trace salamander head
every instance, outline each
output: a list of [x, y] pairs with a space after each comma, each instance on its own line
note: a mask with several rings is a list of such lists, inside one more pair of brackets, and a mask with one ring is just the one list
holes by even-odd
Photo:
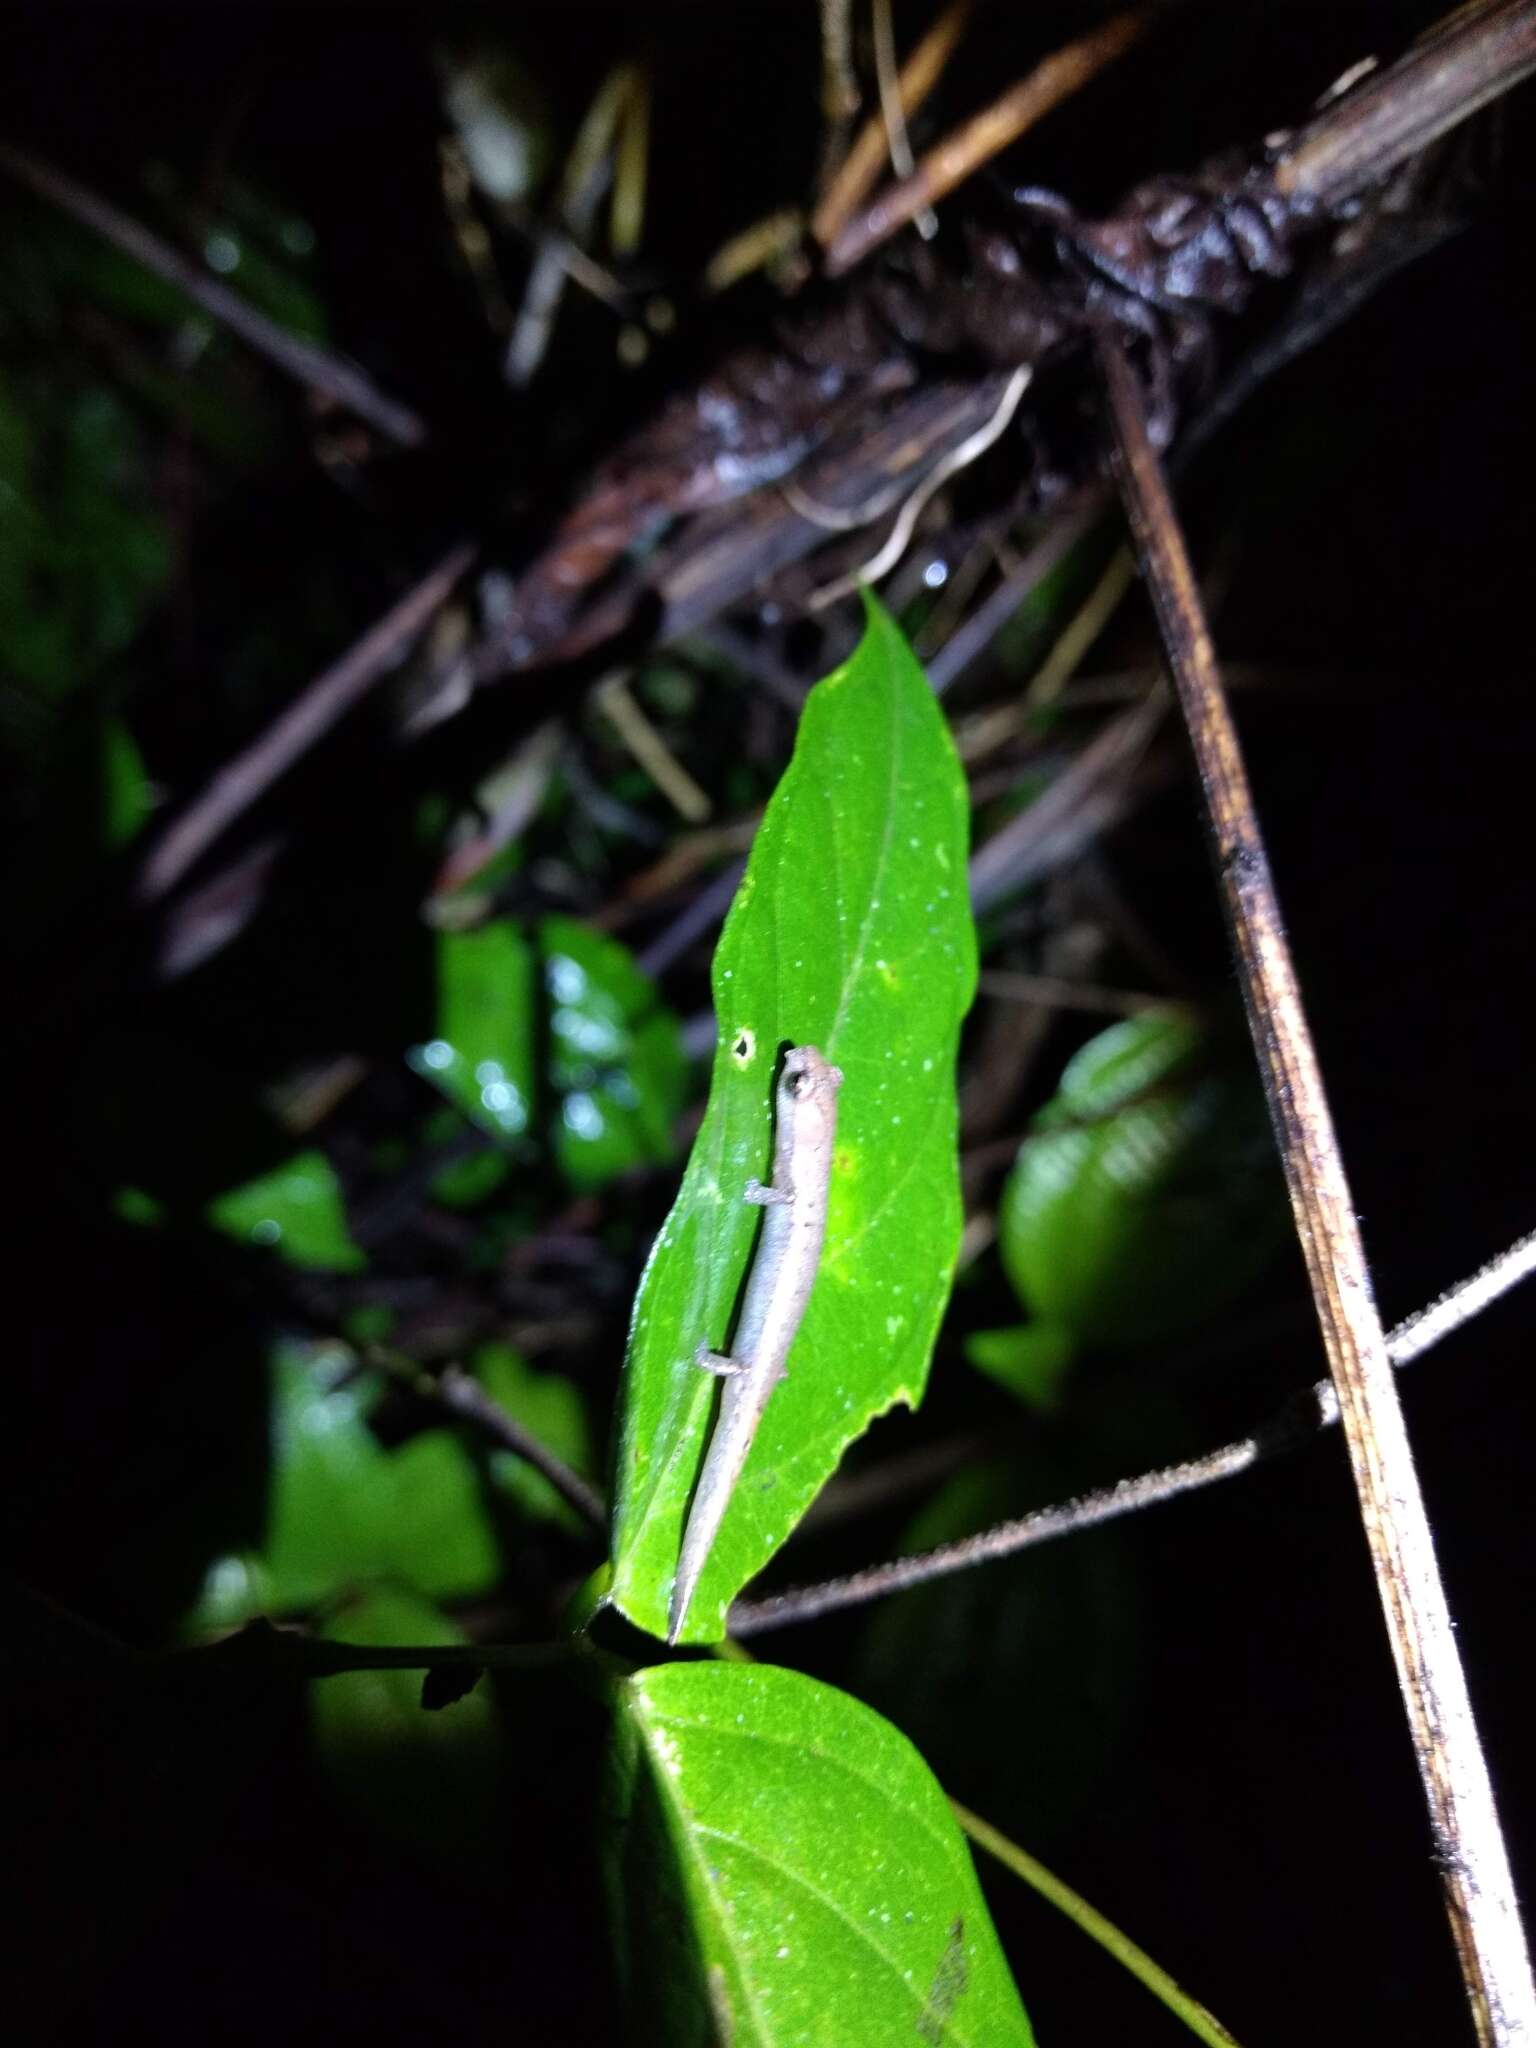
[[785, 1056], [779, 1084], [781, 1113], [791, 1114], [798, 1120], [818, 1112], [830, 1121], [835, 1118], [837, 1095], [844, 1078], [841, 1070], [829, 1063], [817, 1048], [807, 1045], [791, 1048]]

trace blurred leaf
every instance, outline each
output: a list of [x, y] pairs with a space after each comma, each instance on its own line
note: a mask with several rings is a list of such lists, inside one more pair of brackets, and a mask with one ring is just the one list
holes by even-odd
[[431, 1189], [432, 1201], [447, 1207], [470, 1209], [479, 1207], [504, 1183], [510, 1170], [510, 1163], [503, 1152], [488, 1149], [473, 1153], [442, 1169], [433, 1179]]
[[343, 1193], [334, 1170], [323, 1152], [309, 1149], [295, 1155], [278, 1168], [221, 1195], [209, 1205], [209, 1216], [214, 1225], [239, 1241], [274, 1249], [286, 1262], [302, 1268], [344, 1272], [363, 1271], [367, 1261], [348, 1233]]
[[947, 728], [911, 652], [888, 616], [871, 600], [866, 635], [851, 659], [810, 694], [792, 761], [767, 810], [714, 960], [713, 985], [719, 1036], [708, 1106], [677, 1200], [647, 1264], [629, 1340], [614, 1534], [614, 1601], [640, 1626], [662, 1634], [677, 1547], [715, 1408], [714, 1381], [692, 1363], [701, 1340], [724, 1349], [760, 1215], [742, 1199], [749, 1176], [770, 1176], [772, 1094], [782, 1045], [814, 1043], [843, 1070], [827, 1239], [816, 1286], [791, 1355], [789, 1376], [770, 1402], [686, 1623], [689, 1641], [719, 1637], [727, 1603], [781, 1543], [853, 1439], [896, 1401], [914, 1405], [922, 1394], [934, 1335], [949, 1292], [960, 1226], [953, 1071], [959, 1025], [974, 988], [974, 939], [965, 887], [967, 796]]
[[[563, 1171], [577, 1188], [593, 1189], [636, 1165], [671, 1158], [672, 1126], [683, 1104], [686, 1072], [677, 1022], [622, 945], [570, 919], [549, 918], [540, 927], [538, 948], [549, 1006], [549, 1092], [559, 1108], [553, 1143]], [[528, 1134], [535, 1104], [536, 958], [534, 946], [515, 926], [499, 920], [470, 931], [438, 933], [438, 1029], [433, 1039], [410, 1050], [408, 1062], [478, 1126], [503, 1141]], [[445, 1170], [434, 1187], [449, 1203], [474, 1203], [493, 1190], [505, 1170], [475, 1158]]]
[[1036, 1323], [995, 1330], [974, 1332], [965, 1339], [965, 1353], [970, 1362], [1026, 1406], [1046, 1413], [1057, 1407], [1061, 1391], [1076, 1354], [1076, 1346], [1069, 1332], [1050, 1324]]
[[438, 56], [444, 109], [454, 127], [471, 177], [493, 200], [513, 204], [527, 202], [543, 179], [553, 153], [554, 141], [549, 118], [550, 94], [516, 53], [505, 47], [485, 42], [462, 53], [443, 49]]
[[1041, 1111], [1006, 1184], [999, 1217], [1000, 1250], [1007, 1274], [1027, 1309], [1086, 1343], [1125, 1346], [1169, 1336], [1204, 1320], [1247, 1287], [1282, 1239], [1283, 1197], [1261, 1096], [1249, 1065], [1221, 1064], [1216, 1042], [1181, 1010], [1150, 1011], [1109, 1028], [1085, 1045], [1065, 1068], [1057, 1096]]
[[468, 1599], [483, 1595], [498, 1578], [498, 1559], [470, 1459], [452, 1431], [428, 1429], [392, 1451], [379, 1444], [366, 1420], [381, 1391], [377, 1375], [353, 1372], [350, 1353], [286, 1343], [275, 1348], [272, 1366], [272, 1461], [266, 1537], [259, 1551], [221, 1558], [210, 1569], [190, 1625], [194, 1630], [227, 1628], [254, 1616], [311, 1611], [360, 1586], [384, 1580], [436, 1599]]
[[[497, 1403], [569, 1467], [589, 1478], [594, 1470], [588, 1422], [579, 1391], [569, 1379], [560, 1374], [536, 1372], [512, 1346], [498, 1341], [479, 1345], [469, 1361], [473, 1375]], [[495, 1452], [492, 1457], [492, 1470], [499, 1486], [532, 1518], [555, 1521], [585, 1534], [587, 1525], [540, 1474], [512, 1452]]]
[[114, 1194], [112, 1206], [115, 1214], [123, 1221], [142, 1228], [157, 1228], [165, 1222], [166, 1214], [164, 1204], [142, 1189], [124, 1186]]
[[636, 2036], [682, 2048], [725, 2041], [838, 2047], [855, 2042], [1028, 2044], [1034, 2039], [996, 1938], [965, 1844], [937, 1782], [911, 1744], [877, 1714], [845, 1695], [788, 1670], [702, 1662], [643, 1670], [620, 1689], [615, 1728], [610, 1854], [611, 1887]]
[[[346, 1804], [388, 1836], [456, 1863], [495, 1861], [494, 1816], [500, 1740], [489, 1688], [474, 1688], [430, 1711], [422, 1705], [422, 1673], [412, 1670], [343, 1672], [311, 1686], [311, 1725], [315, 1751], [332, 1785]], [[467, 1640], [432, 1603], [397, 1588], [372, 1588], [327, 1625], [326, 1634], [336, 1640], [373, 1646], [459, 1644]]]
[[133, 839], [154, 810], [154, 799], [141, 754], [127, 726], [118, 718], [103, 720], [99, 738], [103, 810], [101, 832], [103, 844], [115, 850]]
[[561, 1107], [555, 1148], [567, 1177], [578, 1189], [593, 1189], [636, 1165], [665, 1162], [673, 1156], [672, 1128], [685, 1100], [686, 1065], [677, 1021], [623, 945], [571, 919], [551, 917], [541, 923], [540, 940], [550, 1010], [551, 1079]]
[[514, 925], [497, 921], [470, 932], [443, 931], [437, 937], [438, 1003], [436, 1036], [408, 1053], [408, 1063], [476, 1124], [498, 1138], [515, 1139], [527, 1132], [531, 1116], [534, 1081], [535, 961], [532, 947]]

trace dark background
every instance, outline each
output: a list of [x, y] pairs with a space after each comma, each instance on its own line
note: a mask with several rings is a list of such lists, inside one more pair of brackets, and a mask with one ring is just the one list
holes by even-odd
[[[1308, 680], [1239, 697], [1239, 716], [1385, 1316], [1395, 1322], [1532, 1226], [1530, 1019], [1533, 469], [1530, 90], [1512, 100], [1469, 226], [1261, 392], [1197, 466], [1185, 499], [1197, 550], [1234, 543], [1217, 633], [1225, 657]], [[981, 1645], [948, 1714], [952, 1747], [918, 1736], [945, 1785], [1026, 1841], [1249, 2040], [1468, 2039], [1427, 1834], [1341, 1445], [1329, 1439], [1285, 1463], [1077, 1546], [1126, 1626], [1119, 1649], [1076, 1670]], [[185, 792], [388, 600], [395, 583], [464, 530], [515, 560], [581, 449], [599, 454], [648, 391], [590, 377], [611, 336], [577, 309], [535, 408], [513, 402], [440, 220], [430, 42], [491, 21], [454, 9], [19, 10], [8, 17], [0, 128], [135, 211], [143, 163], [164, 157], [193, 185], [225, 157], [314, 223], [333, 338], [434, 423], [433, 452], [378, 462], [349, 490], [295, 454], [243, 488], [191, 499], [171, 596], [135, 646], [135, 722], [157, 778]], [[26, 2038], [90, 2039], [148, 2023], [163, 2040], [360, 2037], [571, 2042], [615, 2034], [588, 1812], [602, 1729], [598, 1709], [554, 1684], [511, 1710], [527, 1728], [500, 1796], [505, 1856], [491, 1883], [413, 1861], [337, 1809], [308, 1763], [296, 1696], [182, 1701], [95, 1679], [26, 1707], [17, 1751], [31, 1808]], [[109, 964], [84, 1015], [47, 1006], [51, 953], [27, 951], [14, 984], [5, 1132], [13, 1213], [4, 1351], [22, 1394], [3, 1454], [12, 1551], [26, 1584], [138, 1644], [156, 1642], [194, 1555], [114, 1570], [167, 1499], [238, 1467], [187, 1454], [186, 1368], [220, 1342], [230, 1363], [190, 1435], [237, 1448], [262, 1427], [243, 1342], [254, 1312], [243, 1276], [145, 1244], [81, 1200], [80, 1068], [159, 1032], [202, 1034], [253, 1079], [320, 1048], [392, 1045], [422, 990], [404, 903], [415, 873], [363, 728], [284, 800], [305, 823], [301, 919], [280, 900], [254, 950], [193, 987], [155, 995]], [[814, 167], [815, 40], [806, 9], [677, 7], [647, 16], [562, 7], [519, 18], [563, 119], [580, 110], [606, 63], [648, 36], [659, 81], [647, 263], [686, 272], [742, 221], [805, 190]], [[1414, 1370], [1404, 1392], [1461, 1642], [1521, 1878], [1536, 1885], [1536, 1809], [1524, 1678], [1532, 1579], [1530, 1299], [1516, 1294]], [[1191, 9], [1111, 102], [1092, 92], [1027, 144], [1028, 174], [1091, 209], [1149, 170], [1181, 167], [1290, 118], [1361, 50], [1400, 44], [1428, 9]], [[1054, 1915], [983, 1870], [1005, 1946], [1042, 2041], [1175, 2040], [1176, 2026]], [[1216, 989], [1228, 975], [1188, 779], [1136, 817], [1113, 850], [1120, 883]], [[1269, 1285], [1270, 1334], [1196, 1387], [1189, 1449], [1239, 1430], [1320, 1366], [1292, 1261]], [[1114, 1688], [1114, 1734], [1076, 1766], [1053, 1734], [1051, 1698], [1089, 1671]], [[1022, 65], [1013, 10], [988, 12], [949, 90], [963, 108]], [[856, 1625], [834, 1620], [753, 1647], [859, 1688]], [[225, 656], [264, 608], [282, 619], [282, 659], [241, 689]], [[1031, 18], [1027, 56], [1081, 19], [1058, 7]], [[204, 1110], [178, 1087], [151, 1106], [166, 1132]], [[840, 1538], [844, 1562], [878, 1554], [896, 1522]], [[937, 1419], [974, 1420], [976, 1393], [947, 1392], [940, 1359]], [[16, 848], [33, 822], [25, 768], [11, 763]], [[10, 909], [26, 925], [26, 872], [11, 867]], [[672, 993], [685, 1009], [703, 984], [695, 961]]]

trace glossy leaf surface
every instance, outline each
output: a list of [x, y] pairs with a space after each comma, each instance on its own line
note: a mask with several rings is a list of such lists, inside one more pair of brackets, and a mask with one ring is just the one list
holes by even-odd
[[535, 962], [532, 948], [515, 926], [495, 921], [472, 931], [440, 933], [438, 940], [438, 1010], [435, 1036], [409, 1053], [409, 1063], [478, 1126], [501, 1139], [521, 1138], [530, 1124], [534, 1086]]
[[1098, 1034], [1068, 1062], [1056, 1097], [1042, 1110], [1006, 1185], [998, 1223], [1003, 1264], [1022, 1301], [1036, 1317], [1090, 1343], [1121, 1345], [1153, 1340], [1195, 1324], [1241, 1291], [1271, 1254], [1283, 1229], [1283, 1201], [1263, 1104], [1249, 1066], [1225, 1062], [1220, 1046], [1189, 1014], [1173, 1009], [1147, 1012]]
[[672, 1126], [682, 1107], [686, 1072], [677, 1019], [659, 1000], [654, 986], [637, 968], [627, 948], [570, 918], [547, 918], [539, 928], [544, 978], [550, 1009], [551, 1081], [560, 1106], [555, 1148], [567, 1177], [579, 1188], [595, 1188], [636, 1165], [665, 1162], [673, 1153]]
[[272, 1363], [272, 1442], [266, 1537], [259, 1550], [225, 1557], [212, 1564], [192, 1628], [225, 1628], [257, 1615], [309, 1611], [359, 1586], [386, 1581], [437, 1599], [473, 1598], [494, 1583], [499, 1564], [470, 1459], [451, 1430], [427, 1430], [392, 1450], [379, 1443], [366, 1419], [380, 1392], [376, 1375], [352, 1373], [349, 1353], [290, 1344], [279, 1347]]
[[209, 1206], [209, 1216], [216, 1226], [239, 1241], [268, 1249], [297, 1267], [354, 1273], [364, 1268], [366, 1259], [349, 1234], [341, 1186], [329, 1161], [319, 1150], [309, 1150], [295, 1155], [274, 1170], [220, 1195]]
[[908, 646], [888, 616], [872, 603], [866, 635], [851, 659], [810, 694], [793, 758], [768, 808], [714, 959], [713, 990], [719, 1035], [708, 1104], [678, 1198], [648, 1262], [630, 1334], [616, 1495], [614, 1599], [637, 1624], [661, 1634], [678, 1544], [715, 1408], [715, 1383], [691, 1362], [701, 1341], [725, 1349], [761, 1215], [742, 1198], [749, 1177], [770, 1178], [773, 1089], [783, 1046], [812, 1043], [843, 1070], [825, 1252], [785, 1380], [771, 1399], [688, 1617], [687, 1640], [718, 1637], [726, 1604], [782, 1542], [852, 1440], [890, 1406], [920, 1399], [935, 1331], [949, 1291], [961, 1218], [956, 1162], [954, 1064], [958, 1028], [974, 986], [974, 939], [966, 891], [967, 797], [947, 728]]
[[[501, 1408], [520, 1422], [547, 1448], [578, 1473], [592, 1477], [595, 1469], [587, 1420], [578, 1388], [560, 1373], [535, 1371], [511, 1345], [497, 1341], [478, 1346], [469, 1363], [474, 1376]], [[530, 1517], [556, 1520], [568, 1528], [585, 1532], [588, 1527], [539, 1472], [512, 1452], [499, 1451], [492, 1454], [491, 1469], [496, 1482]]]
[[1024, 2047], [1033, 2037], [993, 1929], [968, 1852], [940, 1788], [912, 1745], [878, 1715], [846, 1695], [785, 1669], [697, 1662], [641, 1671], [621, 1689], [616, 1726], [610, 1868], [628, 1989], [643, 2036], [681, 2048], [728, 2039], [740, 2048], [841, 2048], [852, 2041]]

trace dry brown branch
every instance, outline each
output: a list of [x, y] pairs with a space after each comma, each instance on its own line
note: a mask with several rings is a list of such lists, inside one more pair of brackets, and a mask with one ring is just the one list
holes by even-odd
[[68, 176], [9, 144], [0, 144], [0, 165], [36, 195], [104, 237], [132, 259], [178, 289], [223, 326], [294, 379], [358, 415], [399, 445], [415, 448], [427, 440], [427, 427], [417, 414], [380, 391], [359, 367], [279, 326], [195, 262]]
[[926, 665], [929, 682], [940, 696], [990, 645], [1033, 590], [1044, 582], [1091, 529], [1106, 503], [1102, 494], [1095, 491], [1074, 511], [1054, 521], [1028, 553], [983, 600]]
[[312, 682], [250, 746], [219, 770], [187, 809], [153, 845], [134, 885], [136, 899], [145, 906], [170, 893], [207, 849], [313, 745], [339, 722], [404, 653], [475, 559], [475, 548], [464, 542], [453, 549], [329, 669]]
[[1475, 0], [1437, 26], [1395, 64], [1330, 106], [1286, 143], [1273, 170], [1273, 185], [1282, 196], [1326, 206], [1364, 188], [1536, 70], [1536, 0]]
[[1140, 704], [1107, 725], [1043, 794], [994, 833], [976, 852], [969, 867], [972, 906], [978, 913], [994, 905], [1001, 897], [1050, 871], [1105, 831], [1124, 811], [1132, 776], [1139, 767], [1167, 707], [1166, 692], [1155, 686]]
[[887, 190], [851, 221], [827, 251], [825, 268], [830, 276], [841, 276], [904, 226], [933, 205], [1126, 52], [1149, 28], [1155, 10], [1146, 8], [1118, 13], [1087, 35], [1053, 53], [991, 105], [960, 126], [925, 155], [912, 176]]
[[1142, 394], [1123, 349], [1107, 340], [1098, 351], [1109, 398], [1120, 484], [1200, 773], [1226, 911], [1258, 1059], [1341, 1415], [1371, 1554], [1428, 1804], [1456, 1944], [1479, 2038], [1489, 2044], [1536, 2038], [1536, 1998], [1505, 1848], [1349, 1190], [1239, 748], [1184, 541], [1148, 430]]
[[[811, 232], [823, 249], [832, 245], [882, 172], [888, 157], [884, 122], [873, 116], [863, 126], [848, 155], [828, 186], [812, 217]], [[973, 0], [952, 0], [900, 69], [896, 83], [902, 116], [911, 118], [939, 80], [968, 22]]]
[[436, 1377], [424, 1373], [419, 1380], [422, 1391], [454, 1415], [469, 1422], [499, 1446], [512, 1452], [539, 1472], [584, 1521], [600, 1531], [606, 1529], [607, 1509], [601, 1495], [501, 1406], [466, 1371], [451, 1366]]

